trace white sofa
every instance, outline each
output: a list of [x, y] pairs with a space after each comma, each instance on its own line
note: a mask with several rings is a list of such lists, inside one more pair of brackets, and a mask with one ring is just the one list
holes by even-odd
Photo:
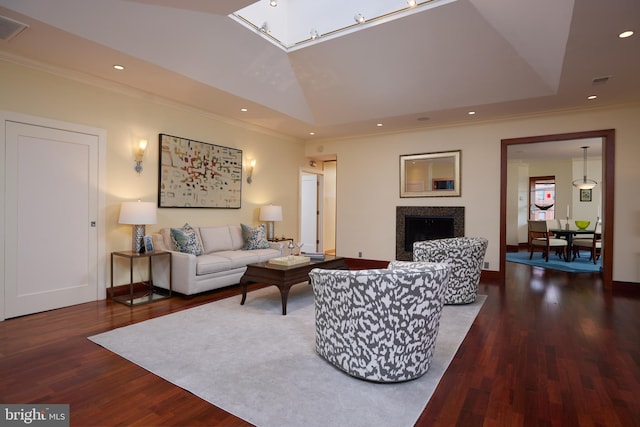
[[[186, 295], [191, 295], [231, 285], [238, 284], [248, 264], [262, 262], [272, 258], [281, 256], [280, 244], [269, 243], [269, 249], [261, 249], [243, 250], [244, 241], [240, 224], [208, 227], [193, 227], [202, 246], [203, 254], [197, 256], [193, 254], [178, 252], [172, 240], [170, 228], [163, 229], [158, 233], [152, 235], [153, 239], [154, 249], [172, 252], [172, 291]], [[154, 285], [168, 289], [168, 265], [160, 259], [153, 258], [153, 277]]]

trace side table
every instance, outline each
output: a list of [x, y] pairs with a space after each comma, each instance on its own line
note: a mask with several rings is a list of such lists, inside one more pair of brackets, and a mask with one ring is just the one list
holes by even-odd
[[[152, 252], [138, 253], [131, 251], [117, 251], [111, 253], [111, 283], [110, 296], [112, 300], [131, 306], [147, 303], [171, 297], [172, 291], [171, 275], [172, 261], [170, 252], [157, 250]], [[114, 261], [115, 257], [121, 257], [129, 260], [130, 277], [129, 288], [129, 294], [121, 295], [114, 295]], [[169, 269], [169, 289], [159, 288], [153, 286], [153, 276], [152, 257], [168, 257]], [[148, 263], [148, 280], [147, 284], [148, 288], [141, 294], [138, 292], [134, 292], [133, 272], [134, 260], [139, 260], [141, 259], [147, 259]]]

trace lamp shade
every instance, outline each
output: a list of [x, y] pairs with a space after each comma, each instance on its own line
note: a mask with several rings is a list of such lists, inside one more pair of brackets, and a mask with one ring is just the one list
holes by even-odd
[[155, 202], [146, 202], [139, 201], [135, 202], [122, 202], [120, 211], [119, 222], [121, 224], [129, 224], [136, 225], [153, 224], [157, 224], [157, 210]]
[[260, 208], [260, 215], [259, 219], [262, 221], [282, 221], [283, 218], [282, 213], [282, 206], [267, 205]]

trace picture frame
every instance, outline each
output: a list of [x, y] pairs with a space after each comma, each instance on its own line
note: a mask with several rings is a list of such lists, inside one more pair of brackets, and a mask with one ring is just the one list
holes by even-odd
[[461, 197], [461, 150], [453, 151], [400, 155], [400, 198], [421, 197]]
[[148, 235], [147, 235], [143, 237], [145, 252], [149, 253], [154, 251], [152, 236]]
[[591, 202], [592, 200], [592, 189], [580, 189], [580, 202]]
[[241, 208], [242, 173], [243, 169], [242, 161], [243, 157], [243, 150], [198, 141], [166, 134], [159, 134], [159, 171], [158, 204], [159, 208], [216, 208], [237, 209]]

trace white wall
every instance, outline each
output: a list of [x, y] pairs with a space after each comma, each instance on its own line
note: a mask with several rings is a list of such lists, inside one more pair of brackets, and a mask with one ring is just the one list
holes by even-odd
[[[469, 122], [455, 126], [392, 134], [373, 135], [347, 139], [307, 141], [306, 153], [310, 157], [318, 153], [336, 154], [338, 167], [337, 180], [337, 254], [354, 258], [362, 250], [364, 258], [386, 260], [395, 258], [395, 207], [399, 205], [446, 206], [464, 206], [466, 210], [465, 234], [469, 236], [483, 236], [489, 239], [487, 258], [491, 270], [497, 270], [499, 259], [500, 148], [502, 139], [616, 128], [615, 183], [615, 214], [613, 242], [614, 247], [613, 280], [640, 283], [640, 197], [635, 197], [640, 179], [640, 169], [636, 164], [640, 156], [640, 105], [619, 108], [557, 114], [548, 114], [510, 120], [480, 123], [472, 121], [481, 118], [481, 114]], [[423, 198], [401, 199], [399, 195], [399, 155], [462, 149], [462, 196], [452, 198]]]
[[[184, 106], [161, 100], [130, 90], [102, 83], [98, 86], [61, 77], [45, 71], [0, 61], [0, 109], [105, 129], [107, 134], [106, 167], [106, 212], [102, 213], [106, 219], [106, 253], [131, 248], [131, 226], [118, 224], [120, 202], [126, 200], [157, 201], [158, 181], [158, 133], [165, 133], [243, 150], [244, 160], [254, 158], [257, 162], [253, 176], [253, 182], [250, 186], [243, 180], [241, 209], [158, 209], [158, 224], [147, 226], [147, 234], [163, 227], [181, 226], [186, 222], [196, 226], [234, 223], [258, 224], [259, 206], [271, 203], [282, 205], [284, 221], [277, 225], [278, 232], [295, 238], [298, 230], [298, 170], [306, 161], [304, 157], [304, 145], [299, 141], [271, 133], [263, 132]], [[146, 137], [150, 142], [143, 162], [144, 171], [139, 176], [134, 170], [132, 144], [138, 137]]]
[[556, 185], [555, 218], [565, 219], [568, 206], [571, 220], [586, 219], [595, 223], [601, 201], [602, 161], [600, 157], [588, 159], [588, 178], [596, 180], [599, 184], [592, 192], [592, 202], [579, 202], [579, 192], [570, 184], [573, 180], [583, 178], [583, 161], [581, 156], [573, 160], [553, 161], [533, 161], [529, 162], [515, 161], [509, 161], [508, 166], [507, 211], [507, 245], [515, 245], [528, 242], [527, 221], [528, 217], [529, 177], [555, 176]]

